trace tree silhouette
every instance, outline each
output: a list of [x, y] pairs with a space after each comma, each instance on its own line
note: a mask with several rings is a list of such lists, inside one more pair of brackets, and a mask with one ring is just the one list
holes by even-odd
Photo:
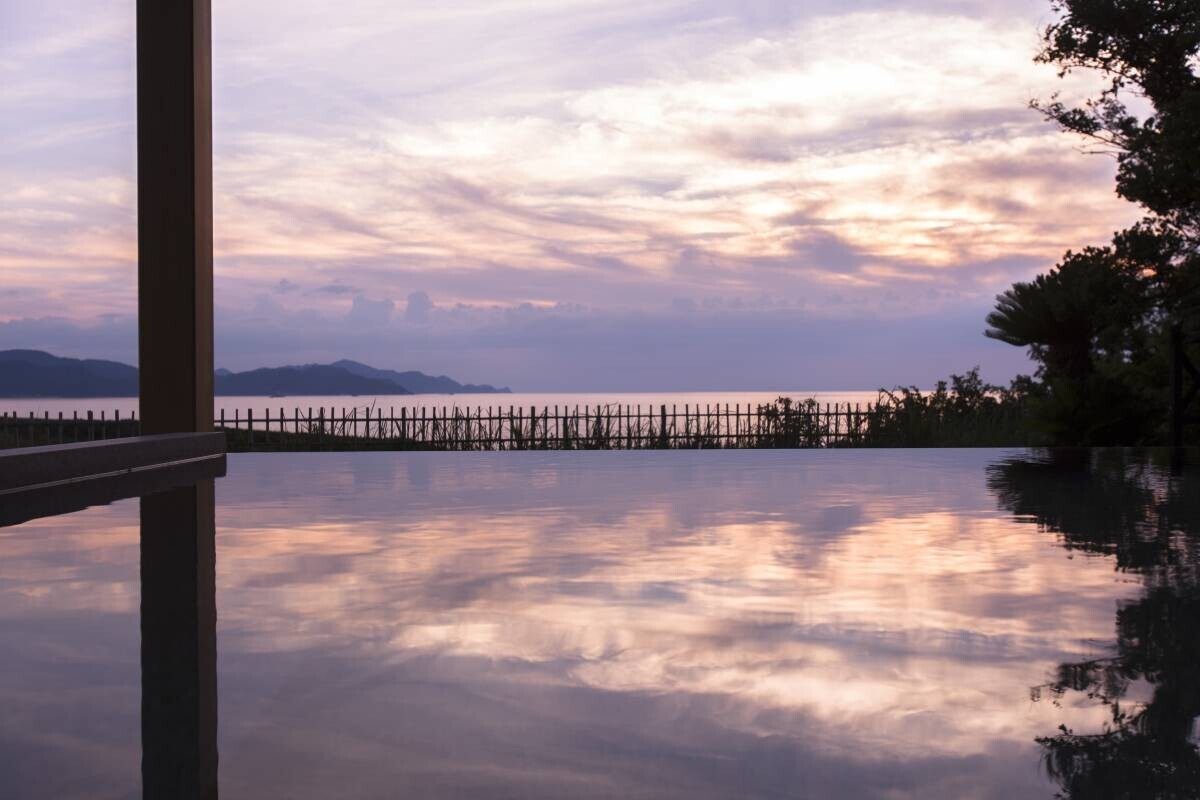
[[996, 309], [988, 315], [985, 336], [1027, 348], [1040, 365], [1036, 374], [1041, 382], [1031, 401], [1034, 421], [1049, 442], [1072, 444], [1111, 444], [1146, 438], [1153, 432], [1143, 424], [1155, 402], [1154, 393], [1137, 392], [1138, 380], [1129, 380], [1131, 372], [1146, 362], [1154, 327], [1137, 262], [1124, 258], [1112, 248], [1088, 248], [1078, 253], [1068, 253], [1057, 267], [1027, 283], [1021, 281], [998, 297]]
[[[1101, 74], [1107, 81], [1103, 92], [1077, 106], [1066, 106], [1056, 95], [1049, 103], [1033, 105], [1066, 130], [1084, 136], [1104, 151], [1114, 154], [1118, 163], [1117, 194], [1143, 206], [1163, 224], [1195, 242], [1200, 235], [1200, 149], [1200, 78], [1197, 74], [1197, 56], [1200, 51], [1200, 5], [1193, 0], [1059, 0], [1051, 5], [1061, 18], [1044, 31], [1043, 48], [1036, 60], [1058, 66], [1062, 75], [1082, 70]], [[1150, 102], [1151, 113], [1138, 114], [1125, 101], [1131, 94]]]
[[1027, 283], [1018, 283], [998, 297], [997, 308], [987, 316], [987, 336], [1014, 345], [1029, 347], [1047, 372], [1083, 381], [1096, 371], [1097, 345], [1104, 341], [1115, 351], [1125, 329], [1136, 319], [1141, 304], [1136, 297], [1141, 290], [1134, 278], [1118, 267], [1113, 252], [1106, 248], [1089, 248], [1080, 253], [1068, 253], [1059, 266]]
[[1060, 19], [1045, 29], [1039, 61], [1059, 66], [1061, 75], [1081, 71], [1099, 73], [1106, 81], [1098, 95], [1073, 106], [1056, 97], [1032, 105], [1050, 120], [1117, 159], [1116, 192], [1148, 212], [1139, 224], [1116, 234], [1111, 245], [1067, 254], [1056, 268], [1030, 282], [1018, 283], [998, 297], [996, 309], [988, 316], [986, 336], [1029, 349], [1039, 366], [1043, 403], [1033, 409], [1051, 444], [1139, 443], [1165, 436], [1167, 327], [1176, 324], [1197, 328], [1200, 308], [1200, 24], [1200, 4], [1194, 0], [1058, 0], [1052, 4]]

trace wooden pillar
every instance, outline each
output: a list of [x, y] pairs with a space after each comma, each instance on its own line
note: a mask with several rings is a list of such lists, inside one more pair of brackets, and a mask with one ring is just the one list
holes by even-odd
[[142, 767], [144, 800], [217, 800], [217, 709], [214, 482], [210, 479], [193, 485], [145, 496], [141, 500], [141, 567]]
[[137, 0], [137, 71], [140, 403], [143, 434], [212, 430], [213, 398], [212, 262], [211, 31], [211, 0]]

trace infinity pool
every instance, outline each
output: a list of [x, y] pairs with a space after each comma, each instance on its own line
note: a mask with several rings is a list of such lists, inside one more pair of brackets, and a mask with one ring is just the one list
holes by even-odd
[[[219, 785], [226, 798], [986, 798], [1091, 797], [1096, 787], [1200, 786], [1194, 722], [1200, 710], [1200, 472], [1152, 452], [907, 451], [253, 454], [234, 456], [215, 489]], [[0, 529], [0, 794], [7, 798], [137, 797], [141, 794], [139, 499]]]

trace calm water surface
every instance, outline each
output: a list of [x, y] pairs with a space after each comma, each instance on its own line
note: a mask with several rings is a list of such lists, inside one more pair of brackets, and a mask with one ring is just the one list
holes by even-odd
[[[228, 476], [216, 483], [220, 786], [224, 797], [1050, 798], [1058, 790], [1095, 798], [1095, 788], [1173, 780], [1184, 797], [1198, 775], [1193, 723], [1200, 711], [1199, 473], [1191, 467], [1172, 477], [1156, 456], [1116, 450], [1048, 457], [1019, 451], [860, 451], [249, 454], [231, 456]], [[138, 500], [0, 530], [0, 769], [6, 798], [140, 797]]]

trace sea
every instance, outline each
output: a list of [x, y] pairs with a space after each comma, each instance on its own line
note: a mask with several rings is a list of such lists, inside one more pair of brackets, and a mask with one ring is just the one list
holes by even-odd
[[[480, 410], [518, 408], [556, 409], [636, 407], [657, 409], [662, 406], [679, 409], [712, 406], [747, 407], [771, 402], [780, 397], [790, 397], [796, 400], [811, 398], [822, 404], [860, 404], [864, 407], [877, 399], [878, 391], [798, 391], [582, 393], [533, 393], [529, 392], [469, 394], [290, 396], [220, 396], [215, 399], [215, 418], [245, 418], [248, 412], [261, 419], [269, 409], [270, 416], [316, 413], [323, 409], [327, 416], [348, 414], [354, 409], [362, 417], [367, 410], [375, 417], [381, 409], [386, 417], [403, 409], [437, 409], [439, 414], [457, 409], [474, 413]], [[115, 398], [0, 398], [0, 413], [21, 416], [85, 416], [90, 411], [96, 416], [127, 418], [138, 410], [138, 399], [134, 397]]]

